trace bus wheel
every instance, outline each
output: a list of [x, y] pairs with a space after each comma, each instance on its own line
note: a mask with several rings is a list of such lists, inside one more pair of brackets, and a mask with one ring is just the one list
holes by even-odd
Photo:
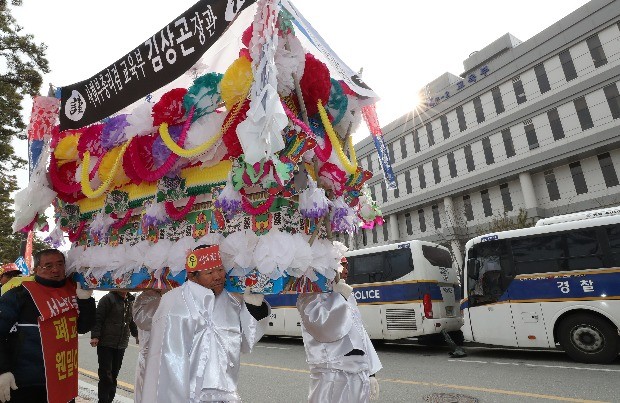
[[610, 363], [618, 356], [618, 334], [616, 329], [609, 323], [600, 317], [594, 315], [582, 314], [575, 314], [564, 319], [559, 325], [558, 330], [559, 340], [567, 355], [576, 361], [587, 363]]

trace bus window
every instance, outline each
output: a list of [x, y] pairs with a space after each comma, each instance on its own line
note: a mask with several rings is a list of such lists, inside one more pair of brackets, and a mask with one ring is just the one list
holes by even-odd
[[443, 249], [431, 246], [426, 245], [422, 245], [422, 251], [423, 255], [433, 266], [444, 267], [452, 267], [452, 259], [449, 252]]
[[392, 281], [400, 278], [409, 273], [413, 270], [413, 265], [411, 251], [409, 248], [403, 248], [380, 253], [356, 256], [352, 256], [348, 258], [349, 266], [349, 274], [347, 282], [352, 285], [357, 284], [384, 281]]
[[468, 293], [471, 306], [482, 305], [498, 301], [500, 297], [506, 290], [512, 278], [511, 273], [511, 265], [505, 241], [498, 241], [496, 242], [488, 242], [476, 245], [468, 253], [468, 277], [470, 277], [470, 281], [468, 281]]
[[612, 255], [613, 261], [615, 266], [620, 266], [620, 225], [616, 225], [608, 227], [606, 230], [609, 241], [610, 251]]
[[529, 274], [561, 271], [565, 269], [564, 262], [565, 257], [562, 236], [557, 234], [551, 235], [539, 236], [517, 239], [511, 241], [515, 267], [517, 274]]
[[566, 253], [569, 257], [567, 267], [568, 270], [577, 270], [590, 269], [604, 267], [603, 256], [603, 252], [598, 240], [595, 228], [587, 230], [576, 230], [565, 234], [566, 244]]

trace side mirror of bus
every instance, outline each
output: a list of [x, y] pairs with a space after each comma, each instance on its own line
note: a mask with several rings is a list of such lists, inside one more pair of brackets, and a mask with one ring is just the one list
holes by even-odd
[[476, 279], [478, 278], [479, 270], [478, 264], [479, 264], [478, 260], [476, 259], [469, 259], [467, 262], [467, 274], [469, 278]]

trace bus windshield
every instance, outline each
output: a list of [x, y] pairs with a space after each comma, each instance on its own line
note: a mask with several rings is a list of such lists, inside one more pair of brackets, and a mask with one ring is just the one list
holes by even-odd
[[424, 257], [429, 261], [431, 265], [439, 267], [452, 267], [452, 259], [449, 252], [443, 249], [434, 246], [422, 245], [422, 252]]
[[349, 284], [358, 284], [375, 282], [390, 281], [396, 280], [413, 271], [413, 266], [411, 250], [408, 248], [402, 248], [389, 251], [357, 256], [348, 257], [349, 268], [348, 281]]

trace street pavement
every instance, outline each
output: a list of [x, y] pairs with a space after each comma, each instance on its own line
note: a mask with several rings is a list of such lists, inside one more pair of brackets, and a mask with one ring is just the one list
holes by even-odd
[[[620, 359], [609, 365], [599, 365], [575, 363], [560, 351], [539, 351], [489, 348], [470, 345], [464, 347], [469, 356], [459, 359], [450, 358], [448, 348], [423, 346], [414, 342], [407, 341], [399, 343], [381, 343], [375, 347], [385, 368], [377, 374], [381, 389], [380, 402], [601, 402], [620, 402]], [[261, 341], [252, 354], [243, 356], [240, 372], [239, 392], [245, 403], [287, 403], [306, 402], [309, 375], [301, 338], [269, 338]], [[127, 349], [119, 378], [119, 395], [132, 399], [135, 367], [138, 348], [133, 342]], [[97, 359], [96, 350], [88, 345], [89, 338], [84, 334], [80, 339], [80, 379], [96, 386]]]

